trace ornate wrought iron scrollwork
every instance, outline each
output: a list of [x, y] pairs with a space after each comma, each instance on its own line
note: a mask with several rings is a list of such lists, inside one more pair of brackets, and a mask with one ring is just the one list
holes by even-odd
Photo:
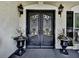
[[43, 30], [45, 34], [46, 35], [50, 35], [51, 27], [51, 17], [49, 15], [45, 15], [44, 13], [43, 18]]
[[30, 29], [31, 27], [30, 31], [32, 35], [36, 35], [38, 28], [37, 30], [38, 26], [38, 15], [33, 15], [31, 16], [30, 17]]

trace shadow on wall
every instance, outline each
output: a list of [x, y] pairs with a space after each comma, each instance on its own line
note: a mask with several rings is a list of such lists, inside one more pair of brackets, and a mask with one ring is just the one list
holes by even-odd
[[0, 48], [2, 44], [2, 38], [0, 36]]

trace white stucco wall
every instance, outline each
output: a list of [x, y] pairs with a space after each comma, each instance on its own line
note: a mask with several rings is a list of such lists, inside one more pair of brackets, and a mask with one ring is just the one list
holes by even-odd
[[15, 34], [16, 32], [16, 28], [18, 28], [19, 18], [18, 20], [17, 6], [16, 7], [17, 3], [15, 2], [0, 2], [0, 58], [2, 58], [9, 57], [16, 49], [16, 41], [13, 40], [13, 37], [17, 35]]

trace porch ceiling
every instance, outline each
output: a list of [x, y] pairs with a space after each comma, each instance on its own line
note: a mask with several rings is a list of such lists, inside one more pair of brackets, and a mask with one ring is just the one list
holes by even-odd
[[[79, 5], [79, 1], [41, 1], [45, 4], [53, 5], [59, 7], [60, 4], [64, 4], [62, 5], [66, 8], [70, 8], [74, 6]], [[21, 3], [25, 6], [34, 4], [38, 4], [39, 1], [19, 1], [19, 3]]]

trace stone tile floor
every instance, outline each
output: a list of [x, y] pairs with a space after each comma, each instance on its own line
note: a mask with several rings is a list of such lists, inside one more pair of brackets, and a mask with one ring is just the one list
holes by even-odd
[[69, 54], [70, 55], [65, 55], [61, 53], [60, 54], [60, 50], [54, 49], [26, 49], [26, 51], [22, 56], [12, 55], [12, 58], [79, 58], [79, 53], [75, 50], [67, 50]]

